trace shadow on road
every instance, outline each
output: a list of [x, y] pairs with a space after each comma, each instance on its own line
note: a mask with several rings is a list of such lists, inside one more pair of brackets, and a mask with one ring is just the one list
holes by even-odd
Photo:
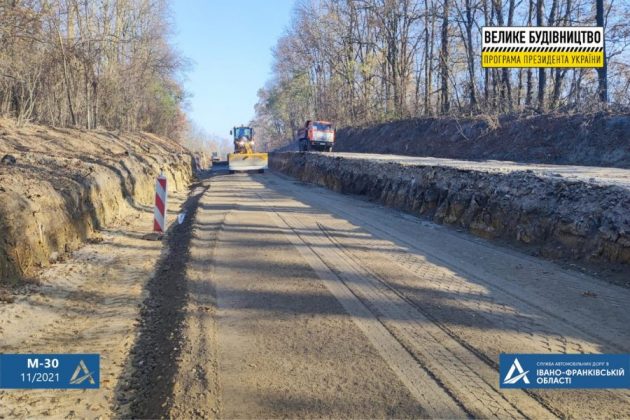
[[[165, 237], [166, 248], [156, 266], [154, 275], [147, 284], [146, 289], [148, 294], [140, 312], [139, 334], [126, 364], [133, 373], [124, 373], [118, 382], [114, 410], [122, 416], [121, 407], [130, 404], [130, 415], [134, 418], [162, 418], [168, 413], [181, 346], [184, 315], [187, 293], [186, 267], [190, 257], [189, 252], [194, 222], [200, 199], [209, 186], [199, 182], [191, 185], [191, 194], [181, 208], [187, 213], [183, 224], [174, 224]], [[202, 181], [213, 175], [205, 171], [201, 176]]]

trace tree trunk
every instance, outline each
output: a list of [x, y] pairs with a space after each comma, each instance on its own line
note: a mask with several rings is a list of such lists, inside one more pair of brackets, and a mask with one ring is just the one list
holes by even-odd
[[477, 103], [475, 81], [476, 77], [475, 72], [475, 59], [473, 49], [473, 41], [472, 30], [474, 25], [474, 21], [472, 13], [472, 9], [471, 0], [465, 0], [466, 16], [466, 20], [465, 24], [466, 30], [466, 45], [468, 61], [469, 85], [469, 103], [471, 111], [475, 112], [477, 109]]
[[[599, 98], [602, 103], [608, 103], [608, 94], [607, 71], [607, 64], [606, 53], [605, 38], [604, 40], [604, 63], [603, 67], [597, 69], [598, 79], [598, 90]], [[603, 0], [596, 0], [596, 25], [603, 28], [605, 23], [604, 20], [604, 4]]]
[[[545, 98], [546, 76], [545, 69], [541, 67], [538, 71], [538, 108], [542, 113], [545, 109]], [[536, 18], [537, 26], [543, 26], [544, 0], [537, 0], [537, 9]]]
[[[530, 108], [533, 94], [532, 92], [533, 88], [532, 83], [532, 69], [528, 67], [526, 77], [527, 81], [526, 82], [526, 87], [525, 106]], [[529, 0], [528, 15], [528, 25], [531, 27], [534, 4], [534, 0]]]
[[62, 59], [64, 75], [64, 81], [69, 110], [71, 117], [72, 125], [76, 127], [76, 118], [73, 107], [71, 94], [70, 89], [70, 83], [68, 71], [67, 58], [64, 47], [63, 42], [62, 36], [60, 31], [58, 31], [58, 36], [61, 50], [62, 54]]
[[448, 69], [449, 55], [448, 42], [449, 20], [449, 0], [444, 0], [443, 7], [443, 21], [441, 35], [441, 52], [440, 56], [441, 78], [441, 112], [446, 115], [450, 109], [448, 85]]

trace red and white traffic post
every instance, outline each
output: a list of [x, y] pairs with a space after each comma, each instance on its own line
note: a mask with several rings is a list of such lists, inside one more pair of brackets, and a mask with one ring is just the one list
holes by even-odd
[[154, 210], [154, 232], [164, 233], [166, 226], [167, 195], [167, 179], [162, 172], [158, 177], [156, 183], [155, 207]]

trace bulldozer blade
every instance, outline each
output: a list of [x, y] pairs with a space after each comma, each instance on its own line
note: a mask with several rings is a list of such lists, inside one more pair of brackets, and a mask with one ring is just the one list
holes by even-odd
[[259, 170], [268, 169], [268, 153], [253, 153], [251, 154], [228, 154], [228, 166], [230, 171], [238, 171]]

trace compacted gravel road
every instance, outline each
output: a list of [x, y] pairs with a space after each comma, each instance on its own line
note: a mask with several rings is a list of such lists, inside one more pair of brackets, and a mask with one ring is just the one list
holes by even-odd
[[229, 418], [308, 417], [528, 417], [533, 418], [606, 416], [627, 418], [630, 414], [630, 391], [540, 391], [500, 390], [497, 359], [500, 353], [626, 353], [630, 351], [629, 314], [630, 291], [489, 242], [351, 196], [346, 196], [271, 173], [218, 175], [210, 179], [197, 209], [188, 264], [189, 300], [182, 328], [183, 355], [164, 408], [170, 415], [205, 415]]
[[489, 160], [475, 161], [428, 157], [419, 157], [398, 155], [359, 153], [349, 153], [343, 152], [330, 154], [334, 156], [349, 159], [357, 159], [384, 162], [392, 162], [407, 165], [436, 166], [450, 167], [465, 170], [473, 170], [494, 173], [508, 173], [522, 171], [528, 171], [542, 177], [564, 178], [570, 180], [581, 181], [601, 185], [614, 185], [630, 190], [630, 169], [607, 167], [523, 163], [507, 161]]
[[[108, 246], [120, 250], [121, 259], [108, 259], [103, 276], [90, 275], [90, 289], [66, 304], [81, 310], [70, 325], [62, 313], [37, 350], [53, 349], [60, 352], [100, 352], [103, 363], [101, 376], [107, 379], [96, 392], [0, 392], [0, 416], [94, 416], [143, 417], [300, 418], [304, 417], [359, 418], [470, 418], [630, 417], [630, 390], [523, 391], [499, 389], [498, 359], [501, 353], [630, 353], [630, 290], [512, 249], [351, 196], [336, 193], [273, 173], [229, 175], [221, 169], [194, 185], [182, 206], [183, 224], [175, 225], [165, 238], [165, 248], [159, 256], [158, 242], [142, 241], [140, 232], [129, 243], [106, 237], [104, 244], [90, 246], [90, 261], [100, 261]], [[21, 349], [35, 339], [12, 335], [12, 341], [0, 344], [5, 352]], [[136, 251], [137, 259], [123, 258], [128, 247]], [[21, 307], [31, 308], [37, 303], [26, 297]], [[125, 280], [125, 272], [144, 278]], [[82, 268], [82, 259], [68, 262]], [[39, 305], [43, 312], [57, 310]], [[18, 328], [2, 324], [6, 331]]]

